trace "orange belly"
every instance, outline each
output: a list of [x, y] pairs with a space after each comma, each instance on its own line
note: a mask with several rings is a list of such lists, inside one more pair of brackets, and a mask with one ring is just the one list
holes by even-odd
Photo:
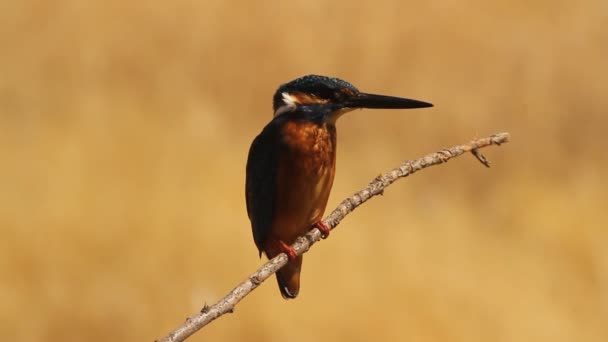
[[283, 129], [283, 148], [279, 153], [273, 221], [270, 235], [265, 250], [269, 258], [281, 252], [276, 246], [279, 239], [289, 245], [293, 243], [297, 237], [309, 231], [314, 223], [322, 219], [333, 182], [335, 171], [335, 128], [308, 122], [301, 123], [289, 122]]

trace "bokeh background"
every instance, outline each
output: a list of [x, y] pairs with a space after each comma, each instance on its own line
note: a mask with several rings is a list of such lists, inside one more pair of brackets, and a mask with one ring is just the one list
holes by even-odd
[[405, 160], [499, 131], [510, 131], [514, 140], [503, 147], [483, 150], [494, 163], [489, 170], [467, 155], [398, 183], [348, 217], [329, 239], [319, 244], [305, 258], [301, 296], [295, 301], [282, 301], [273, 278], [242, 302], [234, 314], [221, 318], [190, 339], [201, 341], [608, 341], [608, 214], [606, 140], [608, 97], [608, 7], [604, 1], [331, 1], [117, 1], [3, 1], [0, 10], [0, 335], [8, 341], [151, 341], [167, 333], [207, 303], [214, 303], [261, 264], [253, 243], [244, 203], [244, 168], [250, 142], [272, 116], [271, 97], [279, 84], [309, 73], [342, 77], [365, 91], [411, 97], [435, 103], [434, 109], [403, 111], [356, 111], [339, 120], [338, 171], [328, 210], [377, 175]]

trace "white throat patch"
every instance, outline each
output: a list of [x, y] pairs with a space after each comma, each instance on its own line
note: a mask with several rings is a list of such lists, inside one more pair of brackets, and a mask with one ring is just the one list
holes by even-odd
[[329, 119], [328, 121], [333, 124], [335, 124], [338, 119], [343, 115], [356, 109], [357, 108], [352, 108], [347, 107], [340, 109], [330, 114]]

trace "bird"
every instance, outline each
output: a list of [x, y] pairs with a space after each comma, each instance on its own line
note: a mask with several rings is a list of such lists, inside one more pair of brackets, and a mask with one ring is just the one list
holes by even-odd
[[262, 252], [270, 259], [282, 253], [287, 253], [288, 263], [276, 273], [277, 282], [283, 299], [292, 299], [298, 296], [300, 288], [300, 278], [303, 256], [297, 254], [291, 246], [297, 238], [316, 226], [325, 239], [331, 230], [322, 220], [334, 179], [336, 164], [336, 121], [344, 114], [359, 108], [388, 109], [406, 109], [432, 107], [431, 103], [405, 98], [364, 93], [348, 82], [338, 78], [316, 75], [306, 75], [279, 86], [273, 97], [273, 117], [251, 144], [246, 165], [245, 197], [248, 216], [250, 220], [254, 240], [261, 258]]

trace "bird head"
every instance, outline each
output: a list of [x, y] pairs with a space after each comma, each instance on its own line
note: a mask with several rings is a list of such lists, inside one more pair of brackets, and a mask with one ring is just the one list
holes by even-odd
[[307, 75], [284, 84], [279, 87], [273, 98], [274, 117], [292, 112], [307, 112], [326, 116], [326, 118], [333, 122], [344, 113], [359, 108], [402, 109], [432, 107], [433, 105], [426, 102], [410, 99], [390, 96], [365, 93], [361, 92], [351, 84], [341, 79], [315, 75]]

